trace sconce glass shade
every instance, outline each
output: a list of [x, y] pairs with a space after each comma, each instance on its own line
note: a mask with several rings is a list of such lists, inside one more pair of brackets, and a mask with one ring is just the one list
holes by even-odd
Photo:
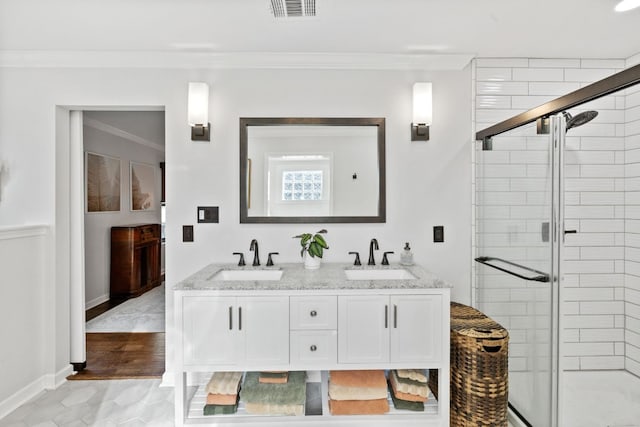
[[208, 84], [203, 82], [190, 82], [188, 93], [188, 122], [191, 127], [191, 140], [196, 141], [210, 141], [210, 126], [208, 120], [209, 90]]
[[203, 125], [208, 123], [209, 88], [207, 83], [201, 82], [189, 82], [188, 103], [188, 122], [190, 126]]
[[426, 82], [419, 82], [413, 84], [413, 118], [411, 126], [411, 141], [429, 141], [429, 127], [432, 122], [432, 83]]
[[432, 119], [432, 83], [422, 82], [414, 83], [413, 88], [413, 123], [418, 124], [431, 125]]

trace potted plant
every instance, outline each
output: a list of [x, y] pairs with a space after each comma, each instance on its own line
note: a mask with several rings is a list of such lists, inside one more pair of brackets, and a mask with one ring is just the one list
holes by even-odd
[[301, 249], [301, 256], [304, 258], [305, 268], [310, 269], [316, 269], [320, 267], [320, 263], [324, 250], [329, 248], [323, 234], [327, 233], [327, 229], [322, 229], [314, 234], [308, 233], [304, 233], [293, 237], [300, 239]]

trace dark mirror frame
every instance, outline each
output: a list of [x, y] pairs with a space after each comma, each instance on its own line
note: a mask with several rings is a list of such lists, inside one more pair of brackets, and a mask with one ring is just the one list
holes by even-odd
[[[240, 223], [376, 223], [386, 223], [386, 201], [385, 144], [385, 118], [240, 118]], [[378, 214], [373, 216], [249, 216], [247, 205], [247, 175], [248, 153], [248, 126], [287, 126], [289, 125], [338, 126], [377, 126], [378, 171], [379, 175], [378, 202]]]

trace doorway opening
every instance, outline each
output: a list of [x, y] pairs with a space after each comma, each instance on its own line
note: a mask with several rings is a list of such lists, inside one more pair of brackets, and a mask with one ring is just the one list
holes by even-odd
[[[70, 140], [70, 157], [81, 158], [81, 191], [75, 191], [81, 198], [82, 211], [79, 238], [82, 249], [71, 254], [83, 259], [76, 275], [81, 283], [74, 286], [82, 295], [70, 309], [78, 316], [71, 316], [72, 327], [83, 332], [71, 336], [72, 350], [76, 341], [81, 340], [86, 350], [84, 363], [77, 363], [79, 352], [72, 354], [72, 363], [78, 374], [68, 376], [69, 380], [88, 379], [157, 378], [162, 376], [165, 364], [164, 239], [161, 235], [164, 199], [164, 155], [165, 125], [164, 110], [155, 109], [91, 109], [70, 112], [71, 125]], [[74, 288], [72, 283], [72, 306]]]

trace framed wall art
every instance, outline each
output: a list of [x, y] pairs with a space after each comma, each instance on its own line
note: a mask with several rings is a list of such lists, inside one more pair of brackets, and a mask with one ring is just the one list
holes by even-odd
[[155, 178], [155, 170], [154, 166], [144, 163], [130, 162], [130, 205], [132, 211], [151, 211], [155, 210], [155, 189], [156, 185]]
[[121, 163], [119, 158], [107, 156], [102, 154], [87, 152], [85, 154], [85, 182], [86, 204], [86, 212], [112, 212], [121, 210]]

